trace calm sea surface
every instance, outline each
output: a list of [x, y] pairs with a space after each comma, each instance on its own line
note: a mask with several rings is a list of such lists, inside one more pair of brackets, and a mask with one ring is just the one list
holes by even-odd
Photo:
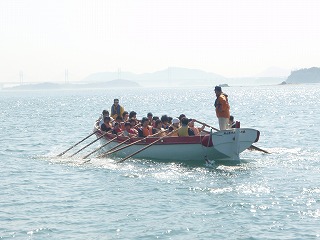
[[94, 122], [104, 108], [109, 110], [114, 98], [118, 98], [126, 110], [135, 110], [140, 118], [150, 111], [157, 115], [167, 114], [175, 117], [182, 113], [217, 127], [213, 104], [215, 98], [213, 88], [145, 89], [83, 90], [14, 92], [10, 91], [0, 91], [1, 122], [0, 129], [0, 239], [196, 239], [320, 239], [320, 132], [319, 128], [320, 110], [320, 85], [309, 85], [266, 86], [252, 87], [231, 87], [222, 89], [229, 95], [232, 112], [236, 119], [241, 121], [241, 126], [255, 128], [261, 131], [260, 141], [254, 145], [273, 153], [268, 155], [255, 151], [245, 151], [240, 157], [250, 162], [236, 166], [192, 167], [174, 163], [157, 163], [145, 160], [137, 161], [130, 160], [118, 165], [111, 159], [93, 159], [85, 165], [80, 158], [99, 146], [98, 142], [88, 149], [84, 150], [73, 158], [68, 157], [95, 138], [89, 139], [60, 158], [54, 157], [91, 133]]

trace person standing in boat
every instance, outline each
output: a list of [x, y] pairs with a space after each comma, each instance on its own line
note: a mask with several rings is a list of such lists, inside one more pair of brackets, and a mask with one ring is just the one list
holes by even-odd
[[119, 104], [119, 99], [114, 99], [114, 103], [111, 107], [111, 117], [114, 119], [116, 119], [117, 116], [122, 116], [123, 112], [124, 112], [124, 108]]
[[216, 98], [214, 106], [215, 104], [216, 115], [218, 119], [219, 122], [219, 126], [220, 130], [225, 130], [228, 128], [228, 124], [230, 115], [230, 107], [228, 101], [228, 95], [222, 92], [222, 88], [219, 86], [215, 86], [215, 90]]

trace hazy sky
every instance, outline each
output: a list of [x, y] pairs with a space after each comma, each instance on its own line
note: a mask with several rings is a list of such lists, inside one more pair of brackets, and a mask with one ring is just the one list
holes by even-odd
[[151, 72], [164, 69], [169, 66], [195, 68], [220, 74], [229, 77], [254, 75], [272, 66], [289, 69], [320, 66], [320, 0], [314, 0], [0, 0], [0, 82], [11, 81], [19, 81], [19, 71], [23, 70], [25, 81], [45, 81], [64, 80], [64, 70], [68, 68], [71, 80], [79, 80], [94, 72], [123, 70], [136, 73]]

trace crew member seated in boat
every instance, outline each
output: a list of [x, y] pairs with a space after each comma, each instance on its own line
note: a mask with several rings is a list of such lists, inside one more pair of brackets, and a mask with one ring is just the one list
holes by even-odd
[[120, 124], [117, 122], [115, 122], [112, 132], [112, 134], [120, 135], [122, 132], [121, 127], [120, 129]]
[[229, 128], [235, 128], [236, 126], [236, 122], [234, 120], [234, 116], [230, 115], [229, 119], [229, 123], [228, 124]]
[[[156, 127], [155, 124], [157, 120], [160, 120], [161, 124], [163, 124], [162, 123], [159, 117], [157, 116], [153, 116], [152, 121], [152, 126], [155, 127]], [[163, 125], [161, 125], [161, 126], [162, 126]]]
[[139, 122], [139, 120], [138, 120], [136, 115], [138, 114], [134, 111], [131, 111], [129, 114], [129, 120], [134, 119], [135, 120], [135, 124], [136, 126]]
[[170, 136], [179, 136], [177, 131], [174, 130], [176, 130], [180, 128], [180, 120], [177, 118], [173, 118], [172, 121], [172, 123], [168, 129], [169, 129], [169, 132], [175, 131], [174, 133], [170, 134]]
[[147, 124], [149, 123], [148, 118], [144, 117], [143, 117], [141, 121], [141, 126], [138, 130], [138, 136], [141, 137], [146, 137], [150, 135], [152, 135], [152, 127]]
[[196, 121], [193, 119], [189, 119], [189, 121], [188, 125], [190, 129], [195, 133], [193, 134], [197, 136], [201, 134], [199, 133], [202, 132], [204, 130], [205, 126], [206, 125], [202, 125], [202, 127], [198, 128], [200, 127], [195, 127], [194, 122]]
[[169, 124], [169, 119], [167, 115], [163, 115], [161, 116], [162, 128], [167, 129], [168, 129], [170, 125]]
[[181, 119], [186, 117], [186, 115], [184, 114], [180, 114], [178, 118], [181, 122]]
[[130, 119], [129, 122], [131, 124], [131, 128], [138, 130], [139, 126], [139, 124], [136, 124], [136, 120], [134, 119]]
[[[107, 117], [109, 117], [109, 111], [105, 110], [104, 111], [103, 109], [102, 114], [97, 121], [99, 121], [99, 126], [101, 129], [101, 126], [104, 122], [104, 118]], [[113, 120], [114, 119], [111, 119], [111, 123]]]
[[131, 138], [133, 137], [137, 137], [138, 131], [132, 128], [131, 127], [131, 126], [130, 122], [126, 122], [125, 124], [125, 128], [123, 132], [122, 133], [123, 136], [126, 136]]
[[104, 118], [104, 122], [101, 126], [101, 130], [104, 132], [107, 132], [111, 130], [112, 129], [111, 118], [107, 116], [107, 117]]
[[178, 130], [178, 136], [193, 136], [196, 134], [193, 132], [194, 131], [190, 129], [188, 125], [189, 121], [187, 118], [183, 117], [181, 120], [181, 126]]
[[121, 116], [117, 116], [117, 118], [116, 118], [114, 123], [112, 124], [115, 125], [115, 123], [118, 123], [121, 130], [125, 129], [124, 128], [124, 124], [123, 119]]
[[129, 115], [129, 119], [137, 119], [136, 115], [138, 114], [134, 111], [130, 111]]
[[126, 111], [124, 111], [122, 115], [123, 121], [123, 122], [127, 122], [129, 119], [129, 113]]
[[162, 123], [160, 119], [158, 119], [155, 121], [155, 125], [154, 123], [155, 127], [152, 130], [152, 134], [154, 134], [159, 133], [156, 136], [162, 137], [166, 135], [165, 131], [166, 130], [162, 128]]
[[117, 116], [122, 116], [123, 112], [124, 112], [124, 108], [120, 105], [119, 104], [119, 99], [114, 99], [114, 103], [111, 107], [111, 116], [114, 120]]
[[147, 123], [151, 126], [153, 126], [153, 115], [150, 111], [147, 115], [147, 116], [149, 123]]

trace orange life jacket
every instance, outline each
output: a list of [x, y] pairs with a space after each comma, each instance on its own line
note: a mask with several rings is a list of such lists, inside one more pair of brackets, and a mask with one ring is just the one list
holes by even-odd
[[218, 96], [215, 103], [216, 109], [216, 115], [219, 119], [219, 117], [224, 118], [228, 118], [229, 120], [230, 114], [230, 107], [228, 101], [227, 95], [221, 93], [219, 97]]

